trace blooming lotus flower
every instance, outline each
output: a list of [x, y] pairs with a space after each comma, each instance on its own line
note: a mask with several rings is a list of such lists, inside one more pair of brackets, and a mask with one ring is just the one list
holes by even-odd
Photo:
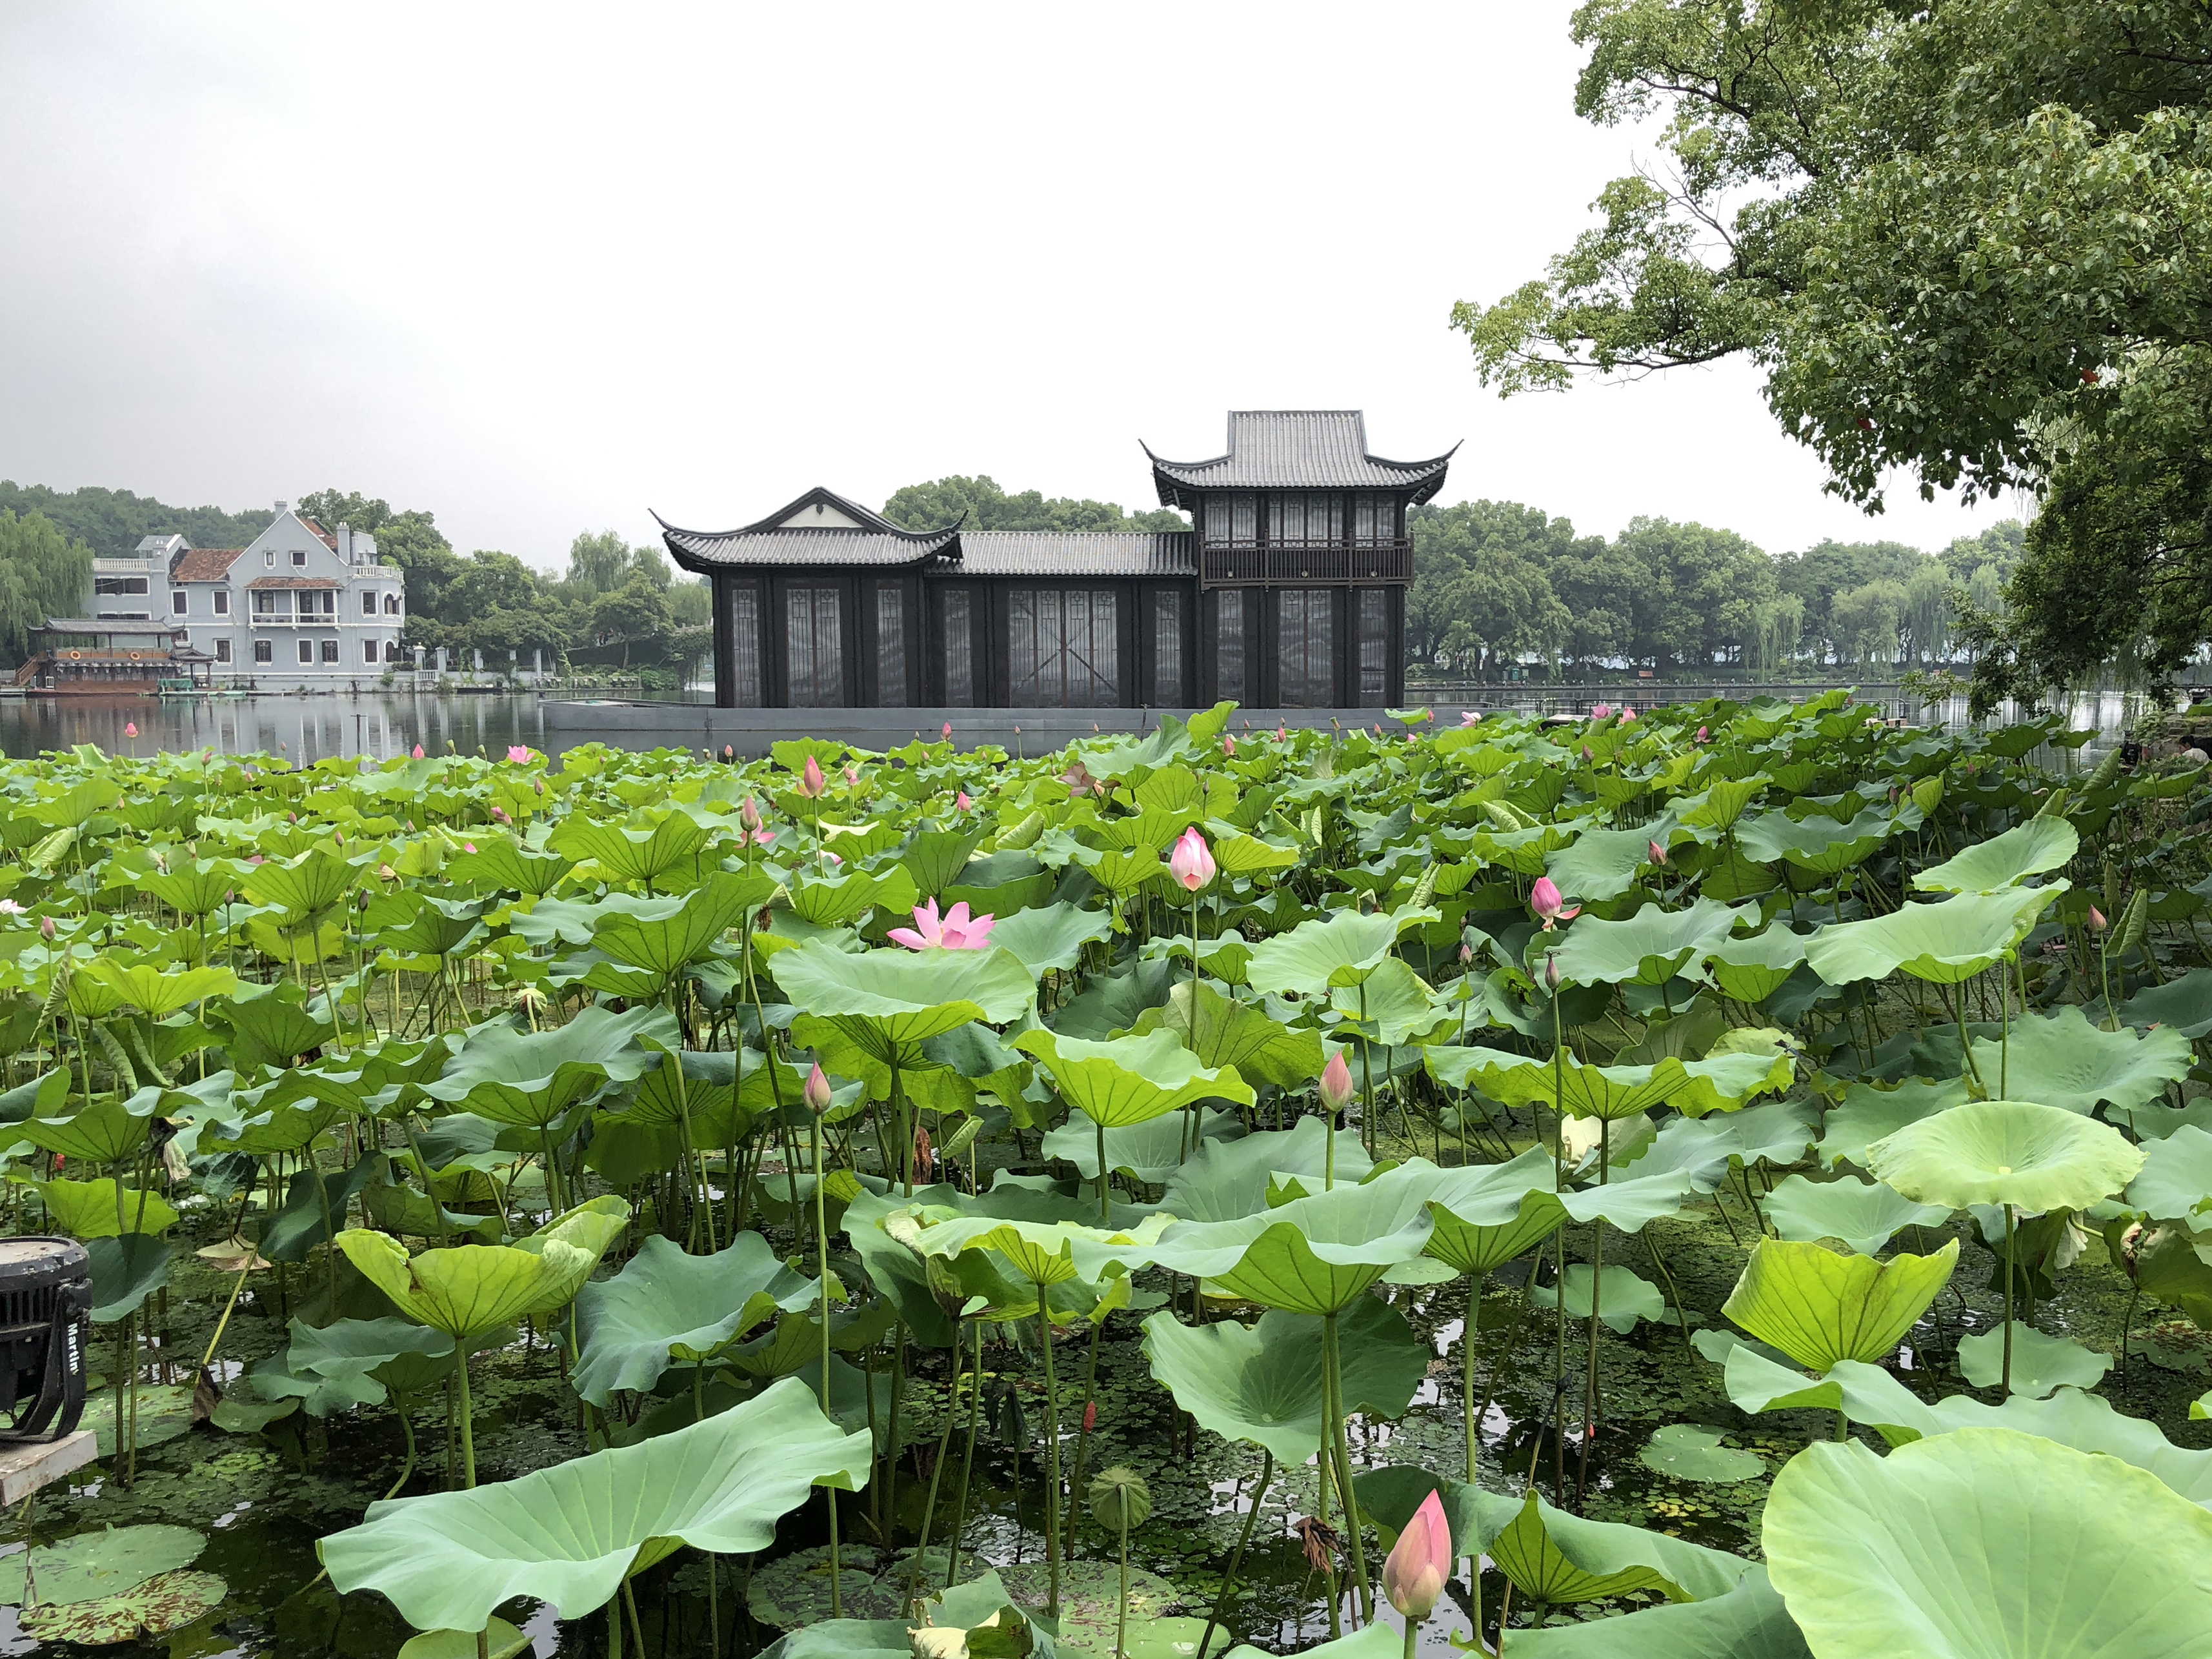
[[1384, 1593], [1391, 1606], [1410, 1622], [1426, 1619], [1449, 1578], [1454, 1559], [1449, 1528], [1437, 1491], [1431, 1489], [1402, 1532], [1382, 1566], [1382, 1577]]
[[988, 934], [995, 921], [994, 914], [971, 918], [966, 901], [957, 902], [940, 918], [934, 897], [912, 911], [916, 927], [889, 929], [886, 937], [910, 950], [920, 951], [934, 948], [977, 950], [988, 948]]
[[1462, 710], [1461, 724], [1464, 726], [1471, 726], [1479, 723], [1482, 718], [1481, 711]]
[[512, 821], [510, 817], [503, 808], [495, 805], [490, 808], [491, 816], [495, 820], [502, 823], [511, 824]]
[[757, 831], [762, 825], [763, 818], [754, 798], [749, 795], [740, 806], [739, 816], [741, 823], [747, 831]]
[[11, 898], [0, 898], [0, 914], [13, 915], [27, 914], [27, 907]]
[[848, 764], [843, 769], [844, 782], [848, 790], [859, 788], [860, 780], [856, 767]]
[[1071, 796], [1080, 797], [1088, 794], [1096, 786], [1096, 782], [1082, 762], [1078, 759], [1059, 779], [1069, 790]]
[[425, 751], [422, 744], [418, 743], [411, 749], [412, 758], [419, 760], [425, 757]]
[[776, 838], [776, 833], [764, 829], [757, 829], [750, 832], [750, 838], [753, 842], [763, 848], [770, 846]]
[[1613, 712], [1612, 705], [1607, 702], [1601, 702], [1592, 705], [1589, 717], [1594, 720], [1601, 720], [1609, 718]]
[[810, 799], [818, 798], [826, 789], [826, 779], [815, 758], [811, 755], [806, 757], [799, 786], [799, 794]]
[[507, 759], [509, 763], [517, 764], [526, 764], [531, 758], [532, 750], [526, 745], [509, 745], [507, 753]]
[[1656, 866], [1665, 867], [1668, 861], [1668, 849], [1655, 840], [1650, 840], [1647, 844], [1650, 862]]
[[807, 1108], [817, 1116], [828, 1110], [833, 1101], [832, 1089], [818, 1061], [813, 1065], [804, 1085], [803, 1097]]
[[1624, 706], [1620, 714], [1620, 723], [1624, 725], [1634, 722], [1637, 717], [1634, 709], [1631, 707]]
[[1205, 839], [1195, 826], [1190, 826], [1179, 837], [1170, 854], [1169, 864], [1171, 873], [1186, 891], [1194, 895], [1212, 882], [1218, 872], [1218, 866]]
[[1538, 878], [1532, 888], [1529, 902], [1532, 911], [1541, 922], [1544, 931], [1552, 931], [1557, 921], [1571, 920], [1579, 914], [1580, 906], [1568, 907], [1564, 905], [1563, 895], [1555, 883], [1547, 876]]
[[1339, 1048], [1324, 1068], [1319, 1080], [1319, 1091], [1324, 1105], [1332, 1114], [1341, 1111], [1349, 1102], [1353, 1093], [1353, 1082], [1342, 1049]]
[[125, 730], [125, 738], [134, 739], [137, 738], [139, 734], [138, 729], [134, 721], [127, 721]]

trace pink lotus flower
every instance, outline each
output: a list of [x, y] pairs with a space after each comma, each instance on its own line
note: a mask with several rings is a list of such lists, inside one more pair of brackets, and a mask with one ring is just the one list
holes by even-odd
[[411, 749], [412, 758], [419, 760], [425, 757], [425, 751], [422, 744], [418, 743]]
[[1552, 931], [1557, 921], [1571, 920], [1579, 914], [1580, 906], [1565, 907], [1561, 891], [1554, 882], [1548, 876], [1538, 878], [1531, 889], [1530, 907], [1546, 931]]
[[1709, 727], [1702, 724], [1696, 732], [1694, 741], [1698, 744], [1704, 744], [1709, 740]]
[[380, 878], [387, 881], [395, 881], [399, 878], [397, 872], [390, 864], [380, 864], [378, 874]]
[[1601, 720], [1609, 718], [1613, 711], [1612, 706], [1607, 702], [1601, 702], [1592, 705], [1589, 717], [1594, 720]]
[[1353, 1083], [1343, 1051], [1340, 1048], [1331, 1058], [1319, 1078], [1319, 1091], [1324, 1105], [1332, 1114], [1341, 1111], [1349, 1102], [1353, 1093]]
[[49, 941], [55, 939], [57, 931], [53, 916], [48, 915], [42, 918], [40, 926], [40, 932], [43, 939]]
[[963, 791], [957, 791], [956, 794], [955, 806], [957, 811], [963, 813], [971, 810], [973, 804], [971, 798]]
[[1556, 953], [1547, 951], [1544, 974], [1544, 982], [1547, 989], [1556, 992], [1560, 985], [1562, 975], [1556, 959]]
[[826, 789], [826, 779], [815, 758], [811, 755], [806, 757], [799, 786], [799, 794], [809, 799], [818, 798]]
[[1647, 842], [1650, 863], [1664, 867], [1668, 862], [1668, 851], [1654, 839]]
[[1093, 779], [1082, 762], [1078, 759], [1058, 780], [1067, 787], [1072, 797], [1081, 797], [1087, 794], [1097, 787], [1097, 781]]
[[0, 914], [13, 915], [27, 914], [27, 907], [10, 898], [0, 898]]
[[848, 790], [859, 788], [860, 780], [856, 767], [848, 764], [843, 769], [844, 782]]
[[1474, 957], [1473, 945], [1463, 942], [1459, 948], [1457, 959], [1463, 967], [1472, 963]]
[[542, 778], [533, 779], [533, 790], [536, 794], [542, 798], [545, 792], [544, 784]]
[[532, 757], [532, 752], [528, 747], [522, 745], [509, 745], [507, 753], [507, 758], [509, 763], [519, 764], [526, 764]]
[[948, 741], [952, 738], [952, 727], [951, 722], [947, 721], [942, 725], [941, 735], [942, 738]]
[[136, 739], [139, 734], [138, 729], [134, 721], [126, 722], [124, 733], [127, 738]]
[[2089, 930], [2094, 933], [2102, 933], [2108, 926], [2107, 919], [2094, 904], [2088, 909], [2087, 920]]
[[812, 1066], [804, 1085], [803, 1097], [807, 1108], [817, 1116], [829, 1110], [833, 1100], [832, 1090], [825, 1075], [818, 1062]]
[[478, 849], [475, 843], [471, 842], [464, 842], [463, 845], [465, 852], [471, 854], [477, 854]]
[[842, 860], [841, 855], [825, 849], [820, 853], [820, 857], [830, 866], [842, 866]]
[[932, 949], [979, 950], [988, 948], [988, 936], [996, 919], [991, 914], [971, 919], [967, 902], [956, 902], [940, 919], [934, 897], [913, 910], [915, 929], [896, 928], [889, 930], [886, 937], [912, 951]]
[[1449, 1528], [1437, 1491], [1431, 1489], [1400, 1536], [1381, 1569], [1383, 1589], [1389, 1604], [1411, 1623], [1426, 1619], [1449, 1577], [1454, 1558]]
[[764, 829], [757, 829], [751, 832], [750, 838], [753, 842], [763, 848], [770, 846], [776, 838], [776, 833]]
[[1632, 707], [1625, 706], [1622, 709], [1620, 714], [1620, 724], [1624, 725], [1634, 722], [1637, 717]]
[[1279, 721], [1276, 736], [1279, 742], [1287, 742], [1286, 725]]
[[1582, 757], [1587, 763], [1594, 761], [1594, 751], [1589, 744], [1585, 744], [1582, 745]]
[[754, 797], [748, 796], [743, 803], [739, 810], [741, 825], [748, 831], [757, 830], [762, 825], [763, 818]]
[[511, 824], [512, 821], [510, 817], [503, 808], [495, 805], [490, 808], [491, 816], [496, 821], [504, 824]]
[[1233, 735], [1224, 733], [1223, 740], [1224, 756], [1233, 757], [1236, 752], [1236, 741]]
[[1464, 727], [1477, 725], [1482, 719], [1481, 711], [1462, 710], [1462, 723]]
[[1171, 875], [1187, 891], [1194, 895], [1212, 882], [1218, 870], [1206, 840], [1194, 825], [1188, 827], [1176, 841], [1168, 860]]

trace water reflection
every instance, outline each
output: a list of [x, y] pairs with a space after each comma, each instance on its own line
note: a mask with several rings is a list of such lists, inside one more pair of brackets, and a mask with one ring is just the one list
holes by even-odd
[[88, 742], [108, 752], [144, 754], [213, 749], [220, 753], [277, 753], [297, 765], [334, 757], [387, 759], [407, 755], [419, 743], [427, 752], [501, 753], [509, 744], [549, 747], [537, 696], [448, 695], [393, 691], [238, 697], [154, 698], [46, 697], [0, 700], [0, 750], [15, 758]]

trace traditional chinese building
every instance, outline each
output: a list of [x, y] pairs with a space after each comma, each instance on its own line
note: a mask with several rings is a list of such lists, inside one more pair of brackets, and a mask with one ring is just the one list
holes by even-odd
[[1176, 463], [1146, 452], [1160, 503], [1190, 514], [1193, 528], [1179, 532], [981, 532], [957, 524], [908, 531], [825, 489], [816, 489], [757, 522], [719, 533], [662, 526], [674, 561], [713, 583], [717, 704], [723, 708], [1184, 708], [1231, 698], [1253, 708], [1380, 708], [1403, 701], [1403, 593], [1413, 574], [1405, 513], [1441, 489], [1450, 455], [1409, 463], [1370, 454], [1359, 410], [1231, 412], [1226, 453], [1212, 459]]

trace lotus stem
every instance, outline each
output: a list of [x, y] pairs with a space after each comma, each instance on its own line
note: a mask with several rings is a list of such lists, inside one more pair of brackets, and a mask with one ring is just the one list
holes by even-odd
[[1337, 1312], [1333, 1310], [1323, 1316], [1325, 1418], [1338, 1470], [1354, 1581], [1363, 1623], [1372, 1622], [1373, 1598], [1366, 1571], [1358, 1510], [1354, 1493], [1342, 1388]]
[[1098, 1213], [1101, 1228], [1107, 1226], [1109, 1222], [1109, 1178], [1106, 1137], [1106, 1126], [1102, 1119], [1095, 1121], [1097, 1163]]
[[396, 1497], [411, 1477], [416, 1462], [416, 1440], [411, 1420], [411, 1401], [401, 1400], [398, 1413], [405, 1441], [406, 1450], [402, 1469], [398, 1478], [384, 1497], [386, 1502]]
[[457, 1404], [465, 1489], [473, 1489], [477, 1485], [468, 1371], [470, 1354], [465, 1338], [456, 1338], [457, 1364], [454, 1373], [458, 1392]]
[[1052, 1334], [1046, 1285], [1037, 1284], [1039, 1330], [1045, 1373], [1046, 1432], [1048, 1462], [1046, 1489], [1047, 1510], [1046, 1525], [1049, 1587], [1048, 1614], [1057, 1620], [1060, 1605], [1060, 1530], [1061, 1474], [1056, 1382], [1054, 1364]]
[[[820, 1407], [825, 1419], [830, 1413], [830, 1309], [827, 1250], [826, 1211], [819, 1114], [813, 1115], [811, 1129], [814, 1168], [814, 1209], [822, 1327], [820, 1394]], [[830, 1577], [833, 1618], [843, 1618], [837, 1502], [835, 1486], [824, 1486], [829, 1522]], [[640, 1636], [640, 1650], [642, 1656], [643, 1644]]]
[[1119, 1529], [1119, 1596], [1115, 1659], [1127, 1659], [1126, 1633], [1128, 1597], [1128, 1506], [1126, 1498], [1121, 1506], [1121, 1524]]
[[1213, 1632], [1226, 1611], [1237, 1575], [1255, 1527], [1258, 1515], [1272, 1480], [1273, 1467], [1272, 1453], [1263, 1447], [1263, 1468], [1249, 1507], [1200, 1644], [1197, 1659], [1206, 1659]]
[[2002, 1391], [2008, 1399], [2010, 1395], [2010, 1374], [2013, 1349], [2013, 1327], [2015, 1267], [2015, 1227], [2014, 1206], [2008, 1202], [2004, 1206], [2006, 1265], [2002, 1351]]
[[[1105, 1320], [1109, 1316], [1094, 1311], [1087, 1358], [1085, 1392], [1085, 1407], [1079, 1431], [1078, 1451], [1073, 1477], [1069, 1488], [1071, 1495], [1083, 1492], [1093, 1405], [1095, 1401], [1099, 1342]], [[1077, 1504], [1071, 1501], [1066, 1547], [1067, 1555], [1073, 1559], [1078, 1516]]]
[[975, 1329], [975, 1352], [970, 1380], [970, 1407], [966, 1433], [963, 1469], [953, 1528], [951, 1533], [945, 1586], [948, 1589], [957, 1583], [961, 1553], [967, 1516], [969, 1493], [981, 1411], [983, 1353], [983, 1329], [979, 1322]]
[[955, 1339], [951, 1349], [951, 1370], [940, 1437], [931, 1474], [920, 1539], [907, 1576], [905, 1605], [909, 1611], [914, 1610], [916, 1586], [922, 1572], [933, 1531], [942, 1474], [948, 1452], [957, 1407], [962, 1354], [961, 1334], [956, 1322]]

